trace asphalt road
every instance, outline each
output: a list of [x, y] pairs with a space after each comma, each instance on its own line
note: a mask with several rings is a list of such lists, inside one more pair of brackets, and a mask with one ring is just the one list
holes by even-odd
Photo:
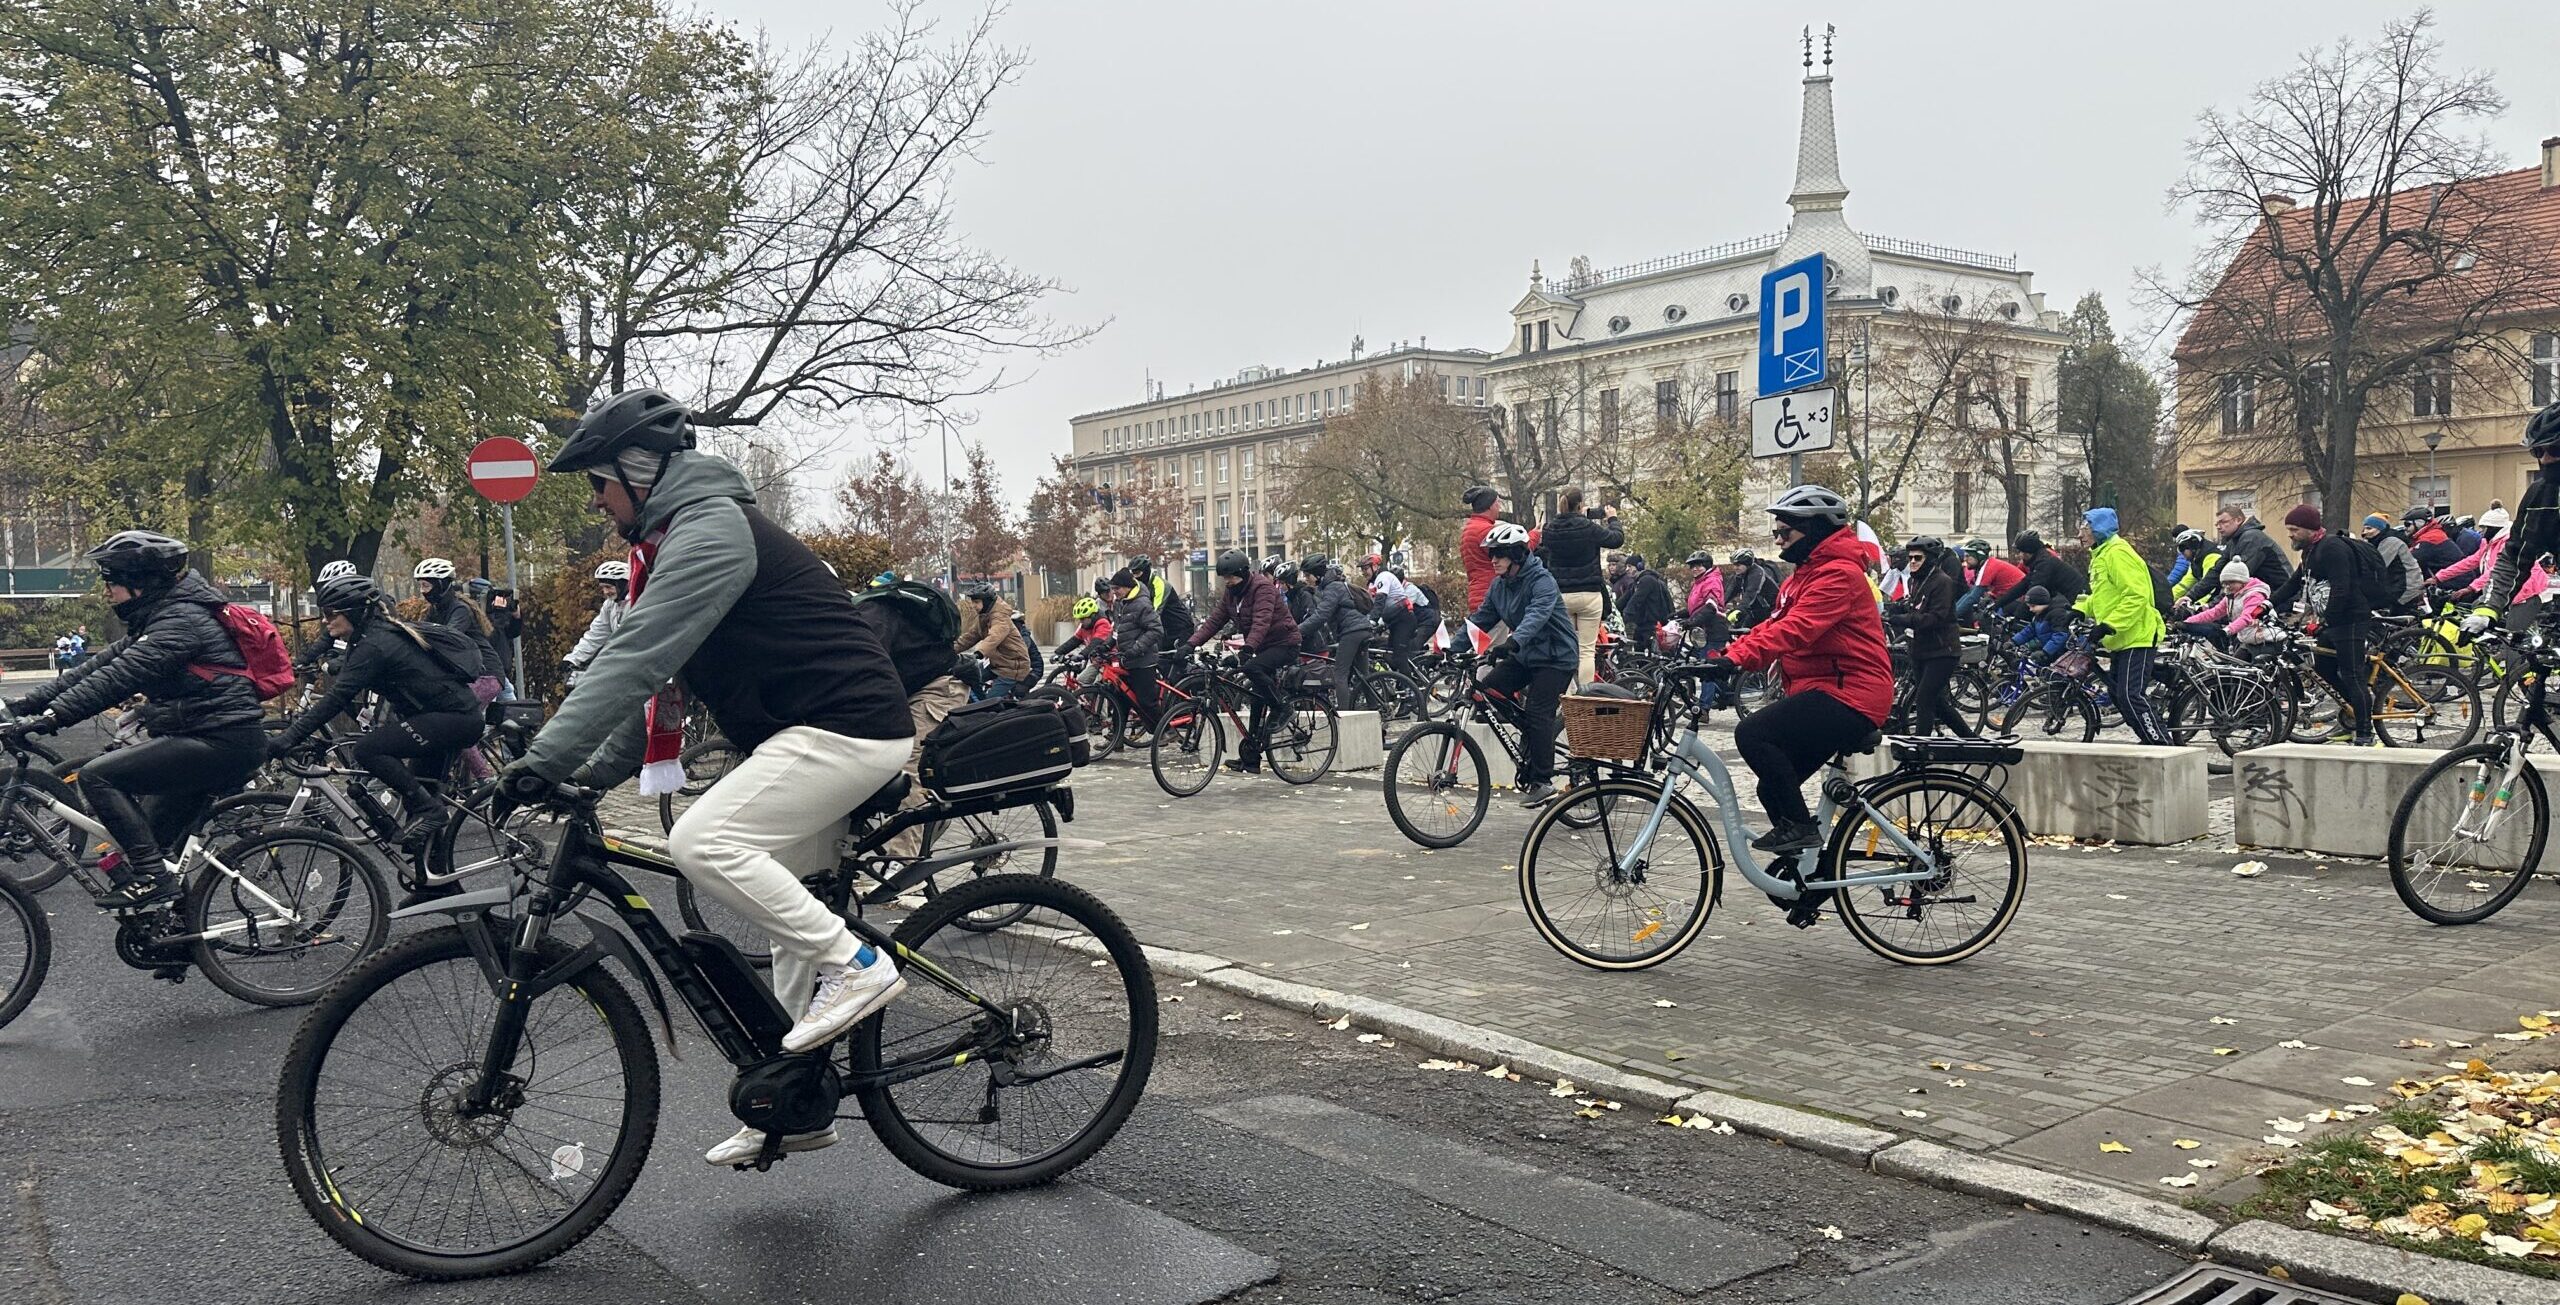
[[[1874, 1176], [1762, 1141], [1663, 1127], [1633, 1108], [1586, 1120], [1543, 1085], [1417, 1068], [1418, 1055], [1292, 1016], [1169, 984], [1165, 1040], [1147, 1102], [1118, 1140], [1074, 1179], [1042, 1193], [962, 1197], [907, 1175], [856, 1126], [845, 1144], [757, 1176], [707, 1168], [693, 1157], [731, 1129], [719, 1105], [727, 1073], [695, 1037], [669, 1071], [665, 1122], [649, 1171], [607, 1229], [551, 1266], [505, 1284], [516, 1302], [836, 1301], [1521, 1301], [2115, 1302], [2173, 1274], [2183, 1260], [2124, 1236]], [[377, 1272], [335, 1248], [294, 1202], [277, 1163], [271, 1106], [275, 1069], [299, 1013], [246, 1008], [197, 978], [170, 987], [114, 961], [107, 926], [67, 886], [46, 894], [56, 932], [56, 967], [39, 1003], [0, 1036], [0, 1299], [40, 1305], [161, 1299], [180, 1281], [191, 1297], [228, 1302], [488, 1299], [488, 1286], [417, 1286]]]

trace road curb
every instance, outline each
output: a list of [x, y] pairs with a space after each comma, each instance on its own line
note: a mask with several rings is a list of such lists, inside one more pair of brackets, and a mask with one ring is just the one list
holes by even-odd
[[1916, 1180], [1965, 1193], [2021, 1202], [2141, 1236], [2187, 1251], [2202, 1250], [2222, 1229], [2215, 1220], [2173, 1204], [2133, 1194], [2090, 1181], [1969, 1154], [1926, 1140], [1907, 1140], [1873, 1154], [1868, 1165], [1877, 1174]]
[[2209, 1240], [2204, 1249], [2217, 1261], [2257, 1270], [2280, 1265], [2294, 1282], [2391, 1301], [2406, 1292], [2435, 1305], [2560, 1305], [2560, 1282], [2262, 1221], [2248, 1221], [2223, 1231]]
[[1215, 990], [1309, 1016], [1349, 1016], [1354, 1024], [1416, 1048], [1544, 1078], [1566, 1078], [1595, 1094], [1653, 1110], [1706, 1114], [1747, 1133], [1892, 1177], [2039, 1208], [2245, 1268], [2279, 1266], [2304, 1285], [2388, 1300], [2410, 1291], [2434, 1305], [2560, 1305], [2560, 1282], [2257, 1220], [2230, 1227], [2188, 1208], [2092, 1181], [1990, 1158], [1816, 1113], [1654, 1079], [1508, 1035], [1381, 1001], [1277, 978], [1212, 955], [1149, 947], [1144, 950], [1153, 968]]

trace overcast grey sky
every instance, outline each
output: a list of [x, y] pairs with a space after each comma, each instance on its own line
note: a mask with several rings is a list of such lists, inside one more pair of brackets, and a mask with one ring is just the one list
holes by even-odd
[[[1020, 383], [973, 406], [1017, 500], [1067, 441], [1070, 414], [1137, 401], [1150, 372], [1174, 394], [1256, 363], [1295, 367], [1344, 356], [1355, 331], [1373, 347], [1426, 337], [1435, 346], [1498, 348], [1534, 257], [1556, 275], [1575, 254], [1609, 267], [1783, 229], [1797, 127], [1800, 27], [1838, 26], [1835, 99], [1850, 222], [1860, 230], [2019, 256], [2052, 307], [2099, 289], [2124, 327], [2141, 316], [2129, 300], [2136, 267], [2185, 264], [2197, 233], [2163, 204], [2198, 109], [2233, 104], [2313, 44], [2372, 33], [2409, 3], [2156, 0], [2139, 6], [2038, 3], [1530, 3], [1523, 0], [1218, 3], [1162, 0], [1020, 0], [1002, 20], [1001, 39], [1032, 57], [1026, 76], [997, 105], [985, 164], [962, 178], [959, 218], [992, 251], [1065, 284], [1055, 315], [1105, 328], [1083, 348], [1049, 360], [1008, 362]], [[2560, 24], [2548, 2], [2453, 0], [2437, 10], [2450, 61], [2493, 70], [2513, 107], [2491, 134], [2519, 168], [2560, 128]], [[703, 0], [708, 11], [794, 42], [879, 22], [879, 7], [801, 0]], [[976, 6], [935, 1], [954, 23]]]

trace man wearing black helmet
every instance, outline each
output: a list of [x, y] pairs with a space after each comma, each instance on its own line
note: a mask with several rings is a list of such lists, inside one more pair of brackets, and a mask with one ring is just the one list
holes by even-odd
[[2047, 545], [2037, 532], [2030, 530], [2020, 534], [2013, 543], [2014, 553], [2021, 578], [1991, 601], [1994, 607], [2004, 609], [2021, 600], [2029, 588], [2042, 587], [2067, 606], [2087, 589], [2086, 578]]
[[11, 703], [10, 733], [51, 732], [77, 723], [138, 694], [147, 697], [141, 720], [152, 736], [137, 745], [109, 752], [80, 768], [76, 783], [89, 808], [122, 850], [121, 861], [107, 871], [113, 887], [99, 902], [106, 907], [146, 906], [175, 897], [184, 886], [166, 871], [166, 853], [192, 829], [212, 799], [240, 789], [265, 760], [261, 702], [239, 647], [215, 614], [229, 601], [186, 565], [189, 549], [176, 539], [146, 531], [120, 531], [83, 556], [99, 568], [109, 602], [128, 634], [68, 672]]
[[1188, 640], [1191, 647], [1203, 646], [1232, 624], [1245, 645], [1242, 669], [1254, 692], [1245, 737], [1239, 744], [1238, 757], [1227, 762], [1229, 770], [1257, 774], [1271, 717], [1286, 710], [1273, 673], [1295, 661], [1299, 645], [1299, 630], [1277, 581], [1255, 570], [1248, 555], [1232, 549], [1219, 554], [1214, 570], [1225, 586], [1221, 601]]
[[2476, 635], [2484, 631], [2514, 598], [2522, 577], [2543, 558], [2560, 552], [2560, 402], [2555, 402], [2532, 415], [2520, 440], [2540, 469], [2512, 514], [2511, 542], [2500, 550], [2481, 605], [2462, 624], [2465, 634]]
[[[668, 854], [695, 888], [772, 940], [774, 989], [794, 1021], [782, 1049], [801, 1053], [830, 1043], [903, 991], [906, 982], [888, 957], [865, 944], [800, 881], [833, 862], [846, 816], [901, 771], [916, 732], [897, 666], [845, 587], [809, 549], [758, 511], [746, 479], [730, 462], [696, 450], [683, 406], [657, 390], [613, 395], [584, 416], [548, 470], [586, 474], [595, 506], [631, 543], [630, 606], [621, 626], [502, 783], [516, 801], [540, 800], [562, 778], [609, 787], [641, 769], [644, 796], [680, 787], [683, 705], [667, 687], [676, 680], [745, 756], [684, 812], [668, 835]], [[746, 1128], [705, 1155], [712, 1164], [735, 1165], [755, 1158], [766, 1139]], [[838, 1140], [834, 1128], [781, 1141], [786, 1152], [821, 1148]]]
[[1132, 558], [1127, 568], [1136, 582], [1136, 591], [1149, 600], [1157, 610], [1163, 648], [1168, 652], [1185, 645], [1196, 627], [1196, 614], [1187, 600], [1160, 575], [1156, 574], [1150, 557], [1142, 554]]
[[[440, 776], [455, 755], [479, 739], [483, 715], [470, 689], [469, 642], [444, 628], [422, 629], [392, 617], [386, 596], [368, 578], [345, 575], [321, 583], [315, 593], [328, 633], [349, 646], [328, 694], [304, 710], [267, 744], [270, 756], [286, 756], [369, 690], [381, 696], [390, 716], [354, 742], [349, 755], [401, 799], [408, 819], [397, 840], [412, 852], [422, 850], [436, 833], [438, 805], [420, 778]], [[429, 895], [425, 884], [412, 881], [408, 906]]]

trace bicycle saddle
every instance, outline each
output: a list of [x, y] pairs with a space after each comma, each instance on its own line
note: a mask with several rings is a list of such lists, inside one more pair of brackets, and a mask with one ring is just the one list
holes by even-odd
[[913, 778], [902, 773], [892, 778], [849, 815], [857, 821], [889, 814], [897, 810], [913, 789]]
[[1868, 732], [1858, 741], [1842, 748], [1834, 755], [1833, 764], [1844, 764], [1849, 756], [1872, 753], [1882, 744], [1884, 736], [1880, 728]]

